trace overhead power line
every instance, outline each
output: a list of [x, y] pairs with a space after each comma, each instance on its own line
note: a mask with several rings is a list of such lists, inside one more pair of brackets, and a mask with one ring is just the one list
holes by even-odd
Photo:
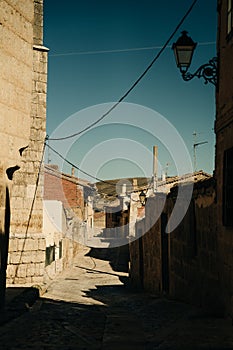
[[[92, 178], [97, 181], [108, 185], [114, 187], [116, 187], [116, 185], [117, 184], [106, 181], [94, 176], [87, 172], [83, 170], [79, 167], [67, 159], [56, 150], [52, 147], [46, 143], [46, 146], [68, 164], [70, 165], [84, 174]], [[149, 187], [141, 188], [139, 189], [141, 190], [146, 190], [151, 187], [147, 186]], [[127, 185], [126, 183], [126, 187], [132, 188], [132, 185]], [[130, 193], [137, 192], [139, 191], [130, 191]], [[51, 170], [53, 170], [52, 167]]]
[[[120, 49], [102, 50], [82, 51], [58, 53], [51, 54], [48, 56], [53, 57], [71, 56], [88, 55], [102, 54], [109, 53], [121, 53], [128, 52], [145, 51], [159, 49], [160, 49], [164, 46], [160, 46], [159, 45], [155, 46], [141, 47], [128, 48]], [[216, 41], [212, 41], [210, 42], [198, 42], [199, 47], [200, 46], [215, 45], [216, 43]], [[166, 48], [170, 48], [173, 46], [168, 44]]]
[[83, 170], [79, 167], [73, 163], [71, 162], [62, 155], [47, 143], [46, 142], [46, 146], [50, 149], [62, 159], [67, 163], [84, 174], [100, 182], [113, 186], [115, 186], [115, 185], [111, 183], [100, 179], [94, 176]]
[[49, 140], [58, 141], [65, 140], [71, 138], [72, 138], [81, 134], [88, 130], [97, 124], [105, 118], [123, 101], [138, 84], [151, 68], [153, 65], [158, 59], [166, 48], [171, 40], [174, 36], [194, 7], [198, 0], [194, 0], [192, 4], [189, 8], [176, 27], [165, 43], [159, 51], [152, 61], [144, 71], [139, 77], [127, 91], [110, 109], [99, 118], [95, 121], [80, 131], [73, 134], [58, 138], [49, 138]]

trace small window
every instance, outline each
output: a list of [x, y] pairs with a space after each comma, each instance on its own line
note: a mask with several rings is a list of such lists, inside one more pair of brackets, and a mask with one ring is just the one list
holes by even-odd
[[233, 0], [228, 0], [227, 18], [227, 32], [228, 36], [232, 31], [233, 27]]
[[224, 165], [223, 180], [223, 225], [226, 226], [233, 227], [233, 147], [224, 152], [224, 162], [223, 167]]

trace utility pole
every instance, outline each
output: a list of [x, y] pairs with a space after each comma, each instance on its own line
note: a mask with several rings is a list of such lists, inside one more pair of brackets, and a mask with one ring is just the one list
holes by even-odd
[[[51, 162], [51, 156], [50, 149], [51, 148], [47, 147], [47, 164], [50, 164]], [[47, 141], [48, 147], [49, 145], [49, 137]]]
[[193, 133], [194, 140], [193, 145], [193, 158], [194, 168], [194, 172], [198, 171], [197, 170], [197, 159], [196, 148], [201, 145], [208, 143], [208, 141], [197, 142], [197, 136], [198, 134], [202, 134], [202, 132], [198, 133], [195, 130]]
[[165, 176], [167, 179], [168, 173], [168, 168], [170, 164], [167, 162], [165, 168]]
[[153, 189], [154, 193], [157, 192], [157, 188], [158, 174], [158, 146], [153, 146]]

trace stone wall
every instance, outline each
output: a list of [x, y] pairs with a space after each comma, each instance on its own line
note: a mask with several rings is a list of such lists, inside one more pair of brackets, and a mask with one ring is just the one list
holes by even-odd
[[136, 240], [130, 243], [130, 275], [133, 286], [138, 287], [142, 287], [147, 291], [157, 294], [161, 294], [165, 293], [173, 298], [185, 301], [205, 307], [207, 311], [219, 315], [223, 315], [226, 310], [224, 306], [224, 301], [220, 284], [221, 275], [222, 271], [219, 262], [222, 253], [219, 252], [216, 219], [216, 197], [214, 180], [211, 178], [195, 184], [192, 199], [185, 217], [174, 231], [168, 234], [165, 232], [167, 223], [175, 204], [177, 193], [177, 187], [172, 190], [167, 199], [161, 215], [157, 219], [159, 208], [163, 208], [163, 197], [156, 201], [156, 196], [148, 199], [145, 217], [142, 221], [137, 222], [136, 227]]
[[[216, 94], [216, 120], [215, 124], [216, 140], [215, 173], [217, 184], [217, 241], [219, 253], [219, 267], [221, 272], [219, 279], [223, 296], [224, 304], [227, 310], [233, 315], [233, 229], [233, 225], [228, 225], [224, 224], [223, 215], [225, 203], [224, 194], [224, 190], [226, 178], [228, 177], [228, 181], [233, 178], [231, 169], [228, 170], [228, 174], [224, 174], [224, 153], [228, 150], [233, 148], [233, 140], [232, 136], [233, 128], [233, 67], [232, 63], [233, 51], [233, 30], [227, 34], [227, 0], [218, 0], [219, 19], [218, 34], [218, 42], [217, 47], [219, 59], [219, 81]], [[233, 210], [233, 200], [232, 181], [231, 186], [228, 190], [230, 209], [231, 214]], [[233, 159], [231, 159], [231, 164], [233, 163]]]
[[67, 237], [67, 224], [66, 217], [62, 203], [58, 201], [54, 200], [53, 201], [44, 201], [44, 216], [43, 231], [45, 235], [46, 241], [46, 259], [44, 275], [44, 282], [48, 283], [59, 273], [64, 269], [71, 265], [74, 257], [77, 253], [82, 247], [80, 244], [69, 237]]
[[6, 278], [6, 273], [10, 228], [10, 214], [12, 203], [12, 180], [14, 173], [21, 165], [21, 159], [19, 150], [29, 144], [32, 83], [33, 61], [33, 52], [32, 48], [33, 42], [34, 4], [32, 0], [27, 0], [23, 2], [17, 2], [9, 0], [4, 0], [0, 2], [0, 34], [1, 38], [0, 45], [0, 63], [1, 67], [0, 74], [0, 121], [1, 125], [0, 134], [1, 143], [0, 152], [0, 253], [1, 257], [0, 272], [0, 307], [4, 306], [4, 301]]
[[143, 289], [144, 285], [144, 274], [143, 245], [143, 241], [142, 235], [145, 230], [145, 219], [136, 222], [135, 227], [135, 234], [134, 238], [130, 237], [129, 252], [130, 258], [129, 271], [130, 283], [133, 288], [139, 289]]
[[[0, 307], [4, 302], [4, 295], [6, 280], [8, 284], [32, 284], [45, 282], [48, 277], [49, 273], [57, 272], [69, 265], [78, 248], [76, 243], [64, 238], [60, 247], [58, 247], [63, 233], [59, 232], [54, 235], [53, 242], [56, 246], [56, 256], [62, 250], [63, 259], [58, 259], [48, 267], [46, 244], [48, 240], [47, 232], [43, 228], [43, 208], [44, 168], [43, 164], [44, 144], [46, 133], [46, 110], [48, 49], [43, 46], [43, 0], [26, 0], [22, 1], [4, 0], [0, 2], [0, 33], [1, 37], [0, 46], [1, 50], [0, 93], [1, 142], [0, 153], [0, 245], [1, 252], [0, 279]], [[80, 205], [77, 201], [77, 184], [72, 183], [72, 192], [67, 180], [63, 180], [69, 205]], [[83, 202], [83, 196], [78, 196], [78, 200]]]
[[[216, 314], [224, 313], [221, 295], [221, 291], [219, 287], [219, 276], [218, 255], [217, 242], [215, 188], [213, 178], [196, 184], [194, 188], [193, 197], [186, 214], [182, 221], [176, 229], [169, 234], [169, 244], [170, 248], [169, 261], [169, 295], [175, 298], [187, 301], [205, 307], [208, 312], [212, 312]], [[169, 216], [171, 214], [175, 200], [172, 193], [168, 199], [166, 209]]]
[[[215, 128], [216, 138], [215, 171], [214, 177], [217, 185], [211, 185], [210, 180], [196, 185], [193, 198], [185, 217], [175, 231], [168, 236], [168, 257], [169, 295], [204, 306], [211, 312], [218, 314], [228, 314], [233, 315], [233, 221], [232, 217], [233, 209], [233, 140], [232, 136], [233, 124], [233, 67], [232, 63], [233, 51], [233, 28], [232, 24], [233, 10], [228, 14], [228, 0], [218, 0], [218, 33], [217, 44], [218, 66], [218, 82], [216, 88], [216, 115]], [[171, 195], [167, 202], [165, 211], [168, 216], [171, 212], [174, 204], [174, 200]], [[163, 260], [164, 256], [162, 252], [162, 276], [163, 274]], [[228, 24], [228, 18], [232, 20]], [[152, 244], [150, 239], [148, 244]]]
[[136, 222], [135, 229], [135, 237], [131, 238], [131, 242], [129, 247], [130, 255], [130, 276], [132, 285], [135, 287], [143, 288], [147, 291], [155, 293], [160, 293], [162, 289], [162, 277], [161, 273], [162, 269], [161, 264], [161, 218], [159, 217], [159, 208], [164, 205], [164, 195], [162, 193], [156, 197], [148, 197], [145, 209], [145, 218]]
[[95, 211], [94, 214], [94, 227], [103, 228], [107, 227], [106, 226], [106, 216], [104, 211]]
[[[12, 203], [10, 244], [18, 249], [14, 251], [9, 251], [8, 264], [8, 283], [18, 283], [43, 282], [43, 266], [45, 259], [45, 239], [43, 233], [43, 172], [40, 168], [43, 155], [44, 142], [46, 134], [46, 95], [47, 73], [47, 49], [43, 47], [33, 47], [33, 67], [32, 92], [32, 97], [30, 119], [31, 126], [28, 147], [24, 152], [21, 169], [14, 176], [12, 191]], [[30, 240], [30, 247], [27, 254], [31, 256], [31, 261], [25, 261], [24, 257], [28, 239]], [[40, 265], [40, 269], [34, 268], [33, 264]], [[12, 272], [16, 269], [16, 274], [14, 277]], [[35, 261], [32, 256], [36, 256]]]
[[[43, 151], [45, 136], [46, 118], [47, 68], [47, 55], [48, 49], [42, 46], [43, 40], [42, 32], [43, 24], [43, 0], [29, 0], [21, 1], [3, 0], [0, 4], [1, 9], [0, 13], [1, 49], [1, 61], [3, 65], [0, 74], [1, 81], [0, 106], [3, 129], [1, 136], [2, 147], [0, 149], [1, 154], [2, 184], [1, 194], [6, 187], [10, 189], [9, 204], [10, 211], [9, 216], [10, 221], [9, 234], [10, 235], [7, 274], [7, 283], [38, 283], [43, 281], [43, 277], [45, 257], [45, 238], [42, 231], [43, 215], [42, 197], [43, 177], [43, 170], [38, 178]], [[19, 168], [9, 180], [5, 180], [6, 169], [17, 166]], [[2, 197], [1, 226], [3, 226], [3, 214], [5, 210], [4, 198]]]
[[1, 141], [0, 154], [0, 178], [1, 206], [0, 219], [1, 234], [4, 234], [5, 229], [4, 225], [5, 219], [5, 199], [6, 187], [11, 187], [11, 183], [6, 176], [6, 170], [11, 167], [20, 166], [21, 164], [19, 149], [29, 144], [32, 80], [33, 58], [32, 43], [33, 45], [33, 25], [34, 15], [33, 0], [28, 0], [22, 3], [8, 0], [4, 0], [0, 2], [0, 37], [1, 35], [0, 48], [1, 52], [0, 59], [1, 66], [0, 75], [0, 121], [1, 125], [0, 134]]

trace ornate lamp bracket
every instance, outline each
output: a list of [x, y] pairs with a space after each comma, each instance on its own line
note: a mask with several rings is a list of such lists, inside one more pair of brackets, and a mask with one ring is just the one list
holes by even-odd
[[188, 81], [194, 78], [194, 77], [203, 78], [205, 84], [210, 83], [211, 83], [216, 86], [217, 84], [217, 57], [213, 57], [207, 64], [205, 64], [199, 67], [195, 73], [186, 72], [181, 70], [183, 80]]

